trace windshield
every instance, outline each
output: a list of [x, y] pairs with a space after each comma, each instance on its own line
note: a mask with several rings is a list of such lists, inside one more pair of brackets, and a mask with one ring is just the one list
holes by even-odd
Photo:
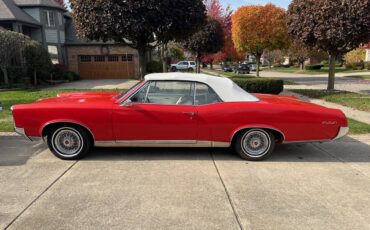
[[126, 91], [123, 91], [117, 98], [118, 100], [122, 99], [125, 95], [131, 91], [136, 87], [144, 81], [139, 81]]

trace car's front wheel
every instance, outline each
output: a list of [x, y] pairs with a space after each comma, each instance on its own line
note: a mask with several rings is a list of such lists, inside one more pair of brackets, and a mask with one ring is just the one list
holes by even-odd
[[266, 158], [274, 151], [275, 145], [275, 139], [274, 135], [270, 132], [266, 130], [260, 129], [250, 129], [243, 132], [239, 133], [235, 140], [234, 145], [236, 152], [244, 159], [252, 161], [260, 161]]
[[76, 126], [66, 126], [62, 127], [57, 127], [51, 130], [51, 131], [47, 137], [47, 143], [50, 150], [55, 156], [61, 159], [66, 160], [73, 160], [80, 159], [86, 155], [89, 151], [91, 147], [92, 143], [91, 139], [90, 139], [88, 134], [85, 130], [80, 127]]

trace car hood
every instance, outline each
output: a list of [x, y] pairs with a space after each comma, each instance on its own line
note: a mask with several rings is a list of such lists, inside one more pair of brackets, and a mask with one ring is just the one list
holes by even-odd
[[110, 102], [116, 101], [117, 96], [118, 98], [119, 92], [79, 92], [77, 93], [61, 93], [56, 96], [58, 97], [42, 99], [36, 102], [37, 103], [89, 103]]

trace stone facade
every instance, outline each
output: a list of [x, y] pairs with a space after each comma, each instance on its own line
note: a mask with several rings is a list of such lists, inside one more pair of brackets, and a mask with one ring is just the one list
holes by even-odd
[[68, 45], [66, 47], [67, 59], [68, 63], [67, 63], [69, 70], [79, 74], [79, 56], [84, 55], [114, 55], [133, 54], [133, 59], [135, 67], [135, 74], [134, 78], [139, 78], [139, 68], [138, 51], [128, 46], [116, 45]]

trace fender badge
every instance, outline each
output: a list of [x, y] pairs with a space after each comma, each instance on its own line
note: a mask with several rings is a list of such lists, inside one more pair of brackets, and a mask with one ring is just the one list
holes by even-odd
[[323, 121], [322, 124], [325, 125], [335, 125], [339, 123], [336, 121]]

